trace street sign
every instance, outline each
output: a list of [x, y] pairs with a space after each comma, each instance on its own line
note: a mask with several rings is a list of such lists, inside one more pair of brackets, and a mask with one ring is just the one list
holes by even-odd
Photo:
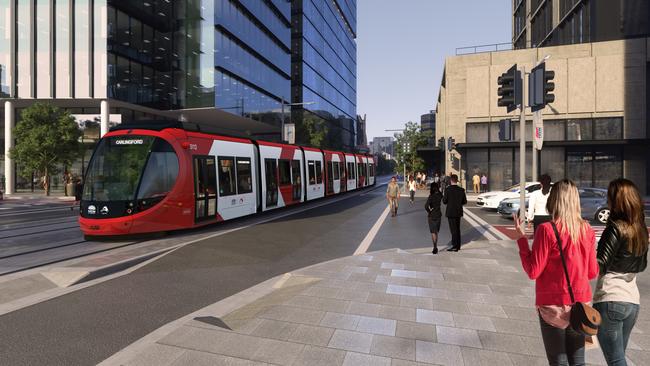
[[283, 139], [290, 144], [295, 144], [295, 124], [291, 123], [286, 123], [285, 125], [284, 123]]
[[544, 132], [542, 112], [541, 110], [538, 110], [533, 113], [534, 138], [534, 145], [537, 150], [541, 150], [542, 148], [544, 136]]

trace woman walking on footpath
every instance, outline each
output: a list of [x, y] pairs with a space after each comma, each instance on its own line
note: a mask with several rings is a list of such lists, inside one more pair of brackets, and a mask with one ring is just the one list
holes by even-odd
[[637, 188], [632, 182], [626, 179], [616, 179], [609, 184], [607, 196], [610, 210], [610, 218], [599, 242], [597, 252], [597, 259], [600, 275], [598, 279], [593, 300], [595, 309], [601, 314], [602, 321], [597, 336], [607, 362], [609, 366], [626, 366], [625, 352], [632, 329], [638, 317], [640, 297], [636, 281], [636, 274], [645, 270], [647, 263], [648, 241], [648, 232], [645, 222], [644, 205]]
[[411, 204], [414, 203], [414, 199], [415, 193], [417, 188], [416, 183], [412, 175], [409, 178], [408, 186], [409, 190], [410, 198], [410, 202]]
[[551, 220], [546, 207], [551, 188], [551, 176], [545, 174], [540, 177], [541, 189], [535, 191], [530, 194], [527, 214], [527, 218], [534, 226], [535, 232], [540, 224]]
[[522, 266], [530, 279], [536, 280], [536, 306], [538, 311], [542, 337], [549, 365], [585, 365], [585, 336], [576, 332], [569, 326], [572, 301], [565, 275], [561, 254], [566, 262], [568, 275], [573, 292], [574, 301], [586, 303], [591, 300], [592, 294], [589, 281], [598, 275], [598, 264], [596, 260], [595, 234], [590, 225], [581, 218], [580, 204], [578, 190], [572, 181], [565, 179], [555, 183], [546, 203], [552, 221], [541, 224], [535, 233], [531, 251], [528, 245], [523, 223], [515, 217], [515, 227], [519, 235], [517, 242]]
[[428, 214], [428, 225], [430, 230], [433, 246], [432, 254], [437, 254], [438, 252], [437, 244], [438, 240], [438, 234], [440, 229], [442, 213], [441, 212], [441, 203], [443, 196], [440, 190], [439, 183], [433, 182], [430, 187], [430, 193], [425, 205], [425, 209]]

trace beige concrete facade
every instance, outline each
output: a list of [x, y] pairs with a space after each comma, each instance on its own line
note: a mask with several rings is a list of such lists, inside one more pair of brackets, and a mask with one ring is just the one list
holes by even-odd
[[[497, 78], [515, 63], [529, 71], [538, 61], [548, 54], [547, 69], [555, 71], [555, 102], [543, 109], [544, 120], [610, 117], [623, 117], [623, 140], [644, 139], [648, 137], [646, 95], [647, 65], [650, 60], [650, 38], [635, 39], [484, 53], [447, 57], [445, 63], [445, 68], [437, 102], [436, 129], [436, 139], [452, 136], [461, 147], [466, 141], [466, 123], [471, 122], [496, 122], [504, 118], [518, 118], [518, 111], [508, 114], [505, 108], [497, 106]], [[636, 177], [638, 185], [645, 186], [647, 149], [636, 161], [626, 158], [624, 165], [624, 176]], [[446, 171], [459, 174], [459, 170], [454, 170], [447, 154]], [[532, 119], [530, 109], [526, 108], [527, 120]], [[461, 159], [462, 171], [462, 156], [457, 152], [451, 152]], [[527, 95], [523, 98], [527, 105]]]

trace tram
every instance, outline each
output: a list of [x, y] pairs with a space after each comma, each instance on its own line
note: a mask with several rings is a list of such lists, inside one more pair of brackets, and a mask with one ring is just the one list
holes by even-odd
[[376, 163], [372, 155], [346, 153], [250, 139], [230, 137], [208, 132], [205, 127], [190, 123], [171, 121], [155, 121], [141, 124], [124, 124], [113, 128], [101, 139], [96, 147], [86, 173], [79, 220], [81, 230], [87, 236], [108, 236], [160, 232], [192, 228], [319, 199], [374, 185]]

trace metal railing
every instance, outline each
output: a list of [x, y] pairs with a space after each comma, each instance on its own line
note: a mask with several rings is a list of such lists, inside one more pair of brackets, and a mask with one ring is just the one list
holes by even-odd
[[463, 55], [481, 53], [488, 52], [507, 51], [513, 49], [512, 43], [498, 43], [494, 44], [480, 45], [464, 47], [456, 48], [456, 55]]

